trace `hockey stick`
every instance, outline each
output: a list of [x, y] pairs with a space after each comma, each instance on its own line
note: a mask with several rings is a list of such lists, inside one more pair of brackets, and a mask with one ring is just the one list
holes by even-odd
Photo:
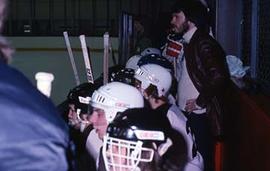
[[91, 65], [89, 57], [86, 43], [85, 36], [86, 35], [80, 35], [79, 37], [81, 44], [81, 46], [83, 54], [86, 71], [88, 83], [89, 82], [93, 84], [94, 84], [94, 81], [92, 71]]
[[109, 75], [108, 69], [109, 51], [109, 33], [107, 32], [103, 35], [104, 41], [104, 49], [103, 64], [103, 83], [104, 85], [108, 83], [108, 73]]
[[66, 31], [64, 32], [63, 33], [65, 41], [69, 56], [73, 71], [76, 83], [77, 86], [78, 84], [79, 86], [80, 82], [77, 69], [76, 66], [74, 58], [71, 47], [68, 35], [68, 34]]

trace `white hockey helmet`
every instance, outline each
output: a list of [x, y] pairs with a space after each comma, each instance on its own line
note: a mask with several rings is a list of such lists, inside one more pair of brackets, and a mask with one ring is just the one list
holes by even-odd
[[163, 67], [156, 64], [145, 64], [147, 65], [143, 65], [136, 70], [135, 75], [134, 77], [141, 82], [141, 88], [143, 91], [148, 88], [150, 84], [154, 85], [157, 87], [158, 91], [158, 95], [159, 97], [164, 96], [166, 96], [171, 86], [172, 82], [172, 77], [169, 71]]
[[141, 52], [141, 56], [145, 56], [148, 55], [153, 54], [161, 56], [161, 51], [159, 49], [155, 48], [152, 48], [150, 47], [145, 49]]
[[91, 100], [91, 105], [96, 108], [102, 109], [104, 110], [107, 122], [110, 123], [115, 117], [118, 112], [122, 112], [130, 108], [139, 108], [144, 107], [144, 102], [143, 97], [139, 91], [134, 87], [120, 82], [111, 82], [101, 87], [93, 93]]
[[139, 67], [137, 64], [141, 57], [141, 55], [135, 55], [131, 57], [130, 57], [126, 64], [125, 68], [129, 68], [135, 70]]

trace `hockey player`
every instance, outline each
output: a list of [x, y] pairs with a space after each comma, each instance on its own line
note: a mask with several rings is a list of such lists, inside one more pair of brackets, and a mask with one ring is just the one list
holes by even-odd
[[71, 140], [75, 143], [75, 168], [80, 171], [85, 170], [95, 170], [96, 166], [95, 162], [99, 153], [99, 149], [102, 145], [102, 141], [98, 137], [91, 124], [87, 119], [92, 110], [91, 106], [89, 104], [91, 96], [96, 89], [96, 86], [90, 83], [84, 83], [77, 86], [70, 91], [67, 97], [68, 107], [69, 105], [68, 118], [68, 122], [71, 128], [70, 129]]
[[89, 120], [93, 125], [94, 128], [98, 134], [100, 139], [103, 139], [104, 134], [105, 136], [106, 129], [108, 125], [114, 118], [118, 112], [122, 112], [130, 108], [139, 108], [144, 107], [144, 101], [142, 96], [138, 90], [134, 87], [120, 82], [111, 82], [101, 87], [93, 93], [91, 100], [91, 106], [93, 107], [93, 111], [91, 116]]
[[[152, 53], [154, 54], [148, 54], [144, 56], [141, 57], [137, 64], [138, 66], [139, 67], [146, 64], [156, 64], [161, 66], [167, 69], [171, 74], [173, 76], [174, 75], [174, 71], [173, 66], [168, 59], [167, 59], [159, 54], [160, 55], [156, 54]], [[175, 77], [172, 77], [172, 84], [170, 89], [169, 92], [168, 98], [170, 103], [174, 104], [176, 103], [177, 85], [177, 79], [176, 81]]]
[[[125, 68], [125, 66], [119, 65], [115, 65], [108, 68], [108, 80], [109, 82], [111, 78], [110, 78], [112, 74], [117, 72], [124, 68]], [[95, 80], [94, 82], [97, 87], [99, 87], [103, 85], [104, 84], [103, 81], [104, 77], [104, 73], [100, 73], [102, 74], [96, 79]]]
[[139, 67], [135, 73], [136, 82], [136, 87], [140, 90], [144, 97], [149, 103], [152, 109], [153, 109], [164, 114], [164, 116], [167, 116], [169, 120], [172, 127], [182, 134], [187, 144], [188, 152], [187, 154], [188, 158], [187, 166], [186, 164], [184, 171], [199, 171], [203, 170], [203, 162], [202, 158], [200, 154], [197, 150], [194, 138], [190, 128], [187, 122], [187, 118], [183, 114], [176, 105], [172, 105], [168, 103], [167, 95], [169, 90], [171, 86], [172, 78], [171, 73], [166, 69], [158, 65], [154, 64], [147, 64]]
[[90, 98], [95, 89], [94, 85], [90, 83], [84, 83], [78, 86], [77, 86], [70, 91], [67, 97], [68, 101], [69, 108], [68, 117], [69, 125], [83, 132], [83, 131], [87, 125], [88, 122], [87, 121], [86, 117], [88, 116], [87, 114], [90, 109], [89, 108], [88, 109], [89, 105]]
[[135, 55], [131, 57], [130, 57], [126, 63], [125, 68], [136, 70], [138, 67], [138, 65], [137, 64], [141, 57], [141, 55]]
[[161, 52], [160, 49], [155, 48], [151, 47], [149, 47], [145, 49], [140, 53], [141, 56], [145, 56], [148, 55], [153, 54], [161, 56]]
[[[185, 166], [187, 158], [186, 156], [187, 150], [185, 141], [182, 135], [173, 129], [170, 124], [167, 117], [159, 113], [154, 112], [156, 111], [143, 108], [139, 108], [135, 109], [129, 109], [118, 115], [108, 127], [106, 135], [104, 137], [102, 152], [103, 156], [103, 160], [100, 161], [103, 165], [103, 161], [107, 171], [156, 171], [160, 170], [165, 171], [181, 171]], [[101, 171], [105, 170], [104, 168], [100, 168]]]
[[126, 63], [126, 64], [125, 68], [129, 68], [135, 70], [139, 67], [138, 64], [138, 63], [141, 58], [142, 57], [150, 55], [161, 56], [161, 51], [159, 49], [155, 48], [148, 47], [150, 48], [147, 48], [144, 50], [139, 54], [137, 54], [129, 58], [129, 59]]
[[[130, 108], [140, 108], [144, 107], [144, 100], [140, 92], [134, 87], [130, 85], [124, 83], [118, 82], [111, 82], [107, 84], [102, 86], [92, 94], [90, 105], [94, 108], [91, 115], [88, 119], [89, 123], [90, 122], [101, 140], [103, 140], [103, 136], [105, 135], [108, 124], [113, 120], [118, 112], [122, 112]], [[97, 159], [97, 166], [98, 164], [99, 163]]]
[[145, 54], [147, 55], [143, 55], [140, 59], [137, 64], [138, 66], [139, 67], [146, 64], [156, 64], [161, 66], [165, 68], [170, 72], [173, 72], [173, 67], [169, 60], [162, 56], [157, 54]]
[[124, 68], [122, 69], [111, 73], [110, 78], [110, 82], [119, 82], [126, 83], [126, 84], [134, 86], [135, 84], [135, 80], [134, 76], [135, 72], [133, 69], [128, 68]]

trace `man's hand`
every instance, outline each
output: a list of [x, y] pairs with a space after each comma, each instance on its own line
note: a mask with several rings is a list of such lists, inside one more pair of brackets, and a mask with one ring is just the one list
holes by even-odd
[[195, 110], [201, 109], [201, 107], [196, 104], [196, 99], [190, 99], [186, 101], [185, 111], [190, 112], [194, 111]]

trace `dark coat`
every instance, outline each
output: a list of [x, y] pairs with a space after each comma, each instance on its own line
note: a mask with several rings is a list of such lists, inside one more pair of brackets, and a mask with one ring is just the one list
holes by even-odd
[[194, 34], [191, 39], [189, 43], [185, 47], [185, 53], [187, 70], [190, 77], [199, 94], [198, 98], [196, 99], [196, 103], [201, 107], [205, 108], [211, 125], [214, 136], [222, 134], [222, 117], [226, 112], [226, 106], [229, 99], [227, 98], [230, 90], [231, 85], [230, 76], [228, 68], [226, 61], [226, 56], [224, 51], [217, 41], [208, 34], [203, 32], [198, 29]]
[[15, 69], [10, 67], [2, 61], [0, 56], [0, 108], [1, 112], [0, 117], [0, 162], [0, 170], [6, 171], [10, 170], [15, 171], [23, 170], [54, 171], [63, 171], [68, 169], [68, 166], [66, 156], [66, 150], [68, 146], [68, 131], [67, 126], [62, 119], [51, 101], [37, 90], [26, 77]]

